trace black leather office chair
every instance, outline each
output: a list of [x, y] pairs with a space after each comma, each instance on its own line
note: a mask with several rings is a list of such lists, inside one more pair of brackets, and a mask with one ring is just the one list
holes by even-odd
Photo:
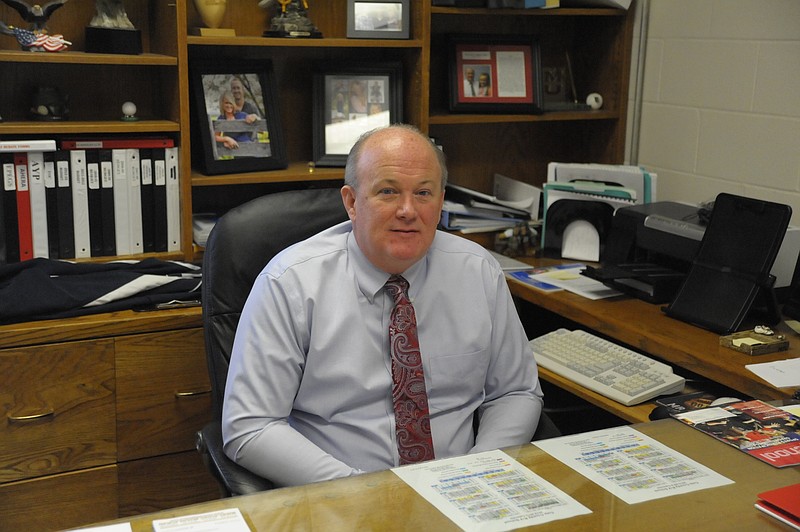
[[[233, 341], [240, 314], [256, 276], [273, 256], [286, 247], [347, 219], [338, 188], [300, 190], [271, 194], [255, 199], [230, 211], [220, 218], [209, 237], [204, 253], [202, 298], [204, 331], [208, 366], [212, 387], [213, 420], [197, 433], [197, 448], [212, 473], [218, 481], [223, 496], [241, 495], [271, 489], [274, 485], [269, 481], [236, 464], [225, 455], [222, 448], [221, 421], [222, 406]], [[552, 421], [544, 413], [534, 440], [560, 435]]]
[[212, 473], [218, 480], [223, 496], [246, 494], [273, 488], [272, 483], [239, 466], [227, 457], [222, 450], [221, 419], [222, 404], [234, 336], [241, 312], [256, 276], [273, 256], [286, 247], [347, 219], [338, 188], [297, 190], [265, 195], [233, 209], [220, 218], [209, 236], [204, 254], [202, 298], [204, 331], [208, 366], [212, 387], [213, 420], [198, 432], [197, 446]]

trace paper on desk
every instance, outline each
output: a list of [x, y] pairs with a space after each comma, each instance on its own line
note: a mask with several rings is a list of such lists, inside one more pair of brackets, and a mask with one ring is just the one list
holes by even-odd
[[526, 270], [531, 269], [531, 265], [513, 258], [494, 251], [490, 250], [490, 254], [498, 261], [503, 271], [515, 271]]
[[800, 404], [795, 404], [797, 405], [787, 405], [779, 406], [777, 407], [794, 415], [800, 417]]
[[97, 527], [81, 528], [75, 532], [131, 532], [132, 530], [130, 523], [120, 523], [118, 524], [107, 525], [95, 526]]
[[644, 434], [628, 426], [614, 428], [538, 441], [533, 444], [629, 504], [636, 503], [733, 483], [732, 481], [701, 464], [677, 452]]
[[580, 273], [586, 266], [581, 264], [573, 268], [565, 268], [556, 270], [552, 270], [542, 273], [530, 276], [532, 279], [554, 285], [592, 300], [602, 299], [622, 295], [621, 292], [609, 287], [598, 281], [582, 275]]
[[749, 364], [744, 367], [768, 382], [774, 386], [779, 388], [800, 386], [800, 358], [796, 358], [778, 361], [753, 364]]
[[223, 510], [156, 520], [152, 523], [154, 532], [250, 532], [250, 529], [238, 508], [229, 508]]
[[551, 484], [528, 469], [502, 451], [496, 450], [459, 457], [428, 462], [396, 468], [392, 471], [457, 525], [467, 532], [477, 531], [486, 532], [504, 531], [590, 513], [591, 511]]

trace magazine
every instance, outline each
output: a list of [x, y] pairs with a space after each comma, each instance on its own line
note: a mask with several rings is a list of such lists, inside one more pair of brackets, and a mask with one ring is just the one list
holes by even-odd
[[558, 272], [565, 271], [579, 271], [587, 266], [582, 263], [566, 263], [532, 268], [528, 267], [527, 269], [516, 271], [507, 271], [506, 275], [526, 283], [540, 290], [547, 292], [551, 292], [563, 290], [563, 288], [547, 281], [541, 277], [544, 274], [558, 275]]
[[658, 399], [657, 404], [666, 407], [672, 417], [719, 440], [778, 468], [800, 465], [800, 418], [784, 410], [759, 400], [735, 401], [712, 407], [714, 397], [704, 392], [689, 394]]

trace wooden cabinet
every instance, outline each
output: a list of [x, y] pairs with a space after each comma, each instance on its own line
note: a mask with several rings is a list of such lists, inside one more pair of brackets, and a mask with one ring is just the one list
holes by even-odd
[[3, 384], [0, 388], [0, 524], [10, 530], [55, 530], [217, 498], [219, 489], [194, 448], [194, 433], [210, 419], [210, 384], [207, 373], [199, 308], [155, 313], [126, 312], [0, 327], [0, 372]]
[[[430, 54], [430, 101], [428, 121], [430, 135], [438, 140], [448, 157], [448, 165], [452, 181], [485, 192], [490, 192], [493, 175], [498, 173], [537, 185], [546, 181], [547, 164], [552, 161], [621, 164], [624, 159], [633, 16], [627, 10], [563, 8], [546, 10], [480, 9], [433, 7], [431, 11]], [[554, 111], [536, 115], [470, 114], [448, 112], [448, 69], [447, 36], [451, 34], [487, 35], [508, 34], [533, 36], [540, 43], [542, 68], [564, 68], [568, 53], [573, 72], [577, 96], [581, 102], [592, 92], [600, 93], [604, 99], [603, 107], [598, 111], [575, 110]]]
[[[439, 141], [448, 156], [451, 179], [457, 183], [489, 193], [494, 172], [539, 185], [546, 179], [546, 166], [549, 161], [623, 163], [633, 18], [629, 11], [602, 8], [508, 9], [432, 7], [428, 0], [410, 2], [410, 39], [347, 39], [347, 0], [310, 1], [309, 16], [323, 34], [323, 39], [286, 39], [261, 37], [269, 25], [270, 13], [255, 2], [228, 2], [222, 27], [235, 29], [236, 37], [194, 36], [193, 28], [203, 25], [192, 1], [154, 2], [139, 0], [125, 3], [129, 17], [142, 32], [143, 55], [85, 53], [84, 29], [95, 13], [91, 2], [69, 2], [55, 12], [48, 25], [74, 42], [68, 51], [59, 53], [23, 53], [10, 35], [0, 39], [0, 117], [0, 139], [68, 135], [167, 134], [181, 147], [181, 251], [155, 256], [199, 261], [201, 250], [192, 245], [192, 212], [223, 212], [260, 194], [291, 188], [342, 183], [343, 168], [316, 168], [312, 174], [308, 164], [312, 159], [312, 80], [315, 67], [322, 64], [393, 61], [402, 63], [403, 121], [416, 125]], [[268, 59], [274, 64], [283, 135], [289, 164], [287, 169], [207, 176], [192, 166], [192, 153], [201, 147], [191, 137], [189, 70], [193, 60], [201, 58], [223, 62], [233, 58]], [[535, 36], [540, 44], [544, 67], [562, 67], [569, 53], [578, 99], [596, 91], [604, 97], [604, 107], [597, 111], [559, 111], [536, 115], [455, 114], [448, 111], [448, 51], [446, 43], [448, 34]], [[31, 92], [38, 86], [56, 86], [69, 96], [70, 120], [56, 122], [28, 121]], [[139, 122], [121, 122], [121, 104], [128, 99], [137, 102]], [[12, 8], [0, 5], [0, 19], [10, 24], [24, 25]]]

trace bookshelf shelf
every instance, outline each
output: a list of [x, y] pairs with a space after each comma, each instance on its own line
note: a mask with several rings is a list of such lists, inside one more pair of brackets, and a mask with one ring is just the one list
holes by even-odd
[[343, 180], [345, 170], [341, 168], [335, 168], [315, 167], [313, 173], [309, 171], [308, 165], [297, 162], [289, 165], [287, 169], [261, 172], [254, 172], [209, 176], [196, 172], [192, 172], [192, 186], [196, 187], [213, 186], [223, 186], [235, 184], [280, 183]]
[[328, 38], [316, 39], [292, 39], [270, 38], [250, 36], [224, 37], [211, 37], [189, 36], [186, 43], [191, 46], [240, 46], [286, 48], [420, 48], [424, 46], [423, 40], [389, 40], [367, 39]]
[[43, 137], [66, 134], [91, 134], [95, 135], [110, 134], [174, 133], [178, 133], [181, 129], [178, 122], [167, 120], [141, 120], [133, 122], [113, 121], [67, 121], [46, 122], [26, 121], [4, 122], [0, 123], [0, 136], [13, 135], [21, 135]]
[[111, 65], [139, 65], [162, 66], [178, 66], [178, 57], [148, 53], [138, 55], [122, 54], [108, 54], [67, 51], [52, 54], [40, 52], [1, 50], [0, 55], [0, 62], [19, 63], [60, 64]]

